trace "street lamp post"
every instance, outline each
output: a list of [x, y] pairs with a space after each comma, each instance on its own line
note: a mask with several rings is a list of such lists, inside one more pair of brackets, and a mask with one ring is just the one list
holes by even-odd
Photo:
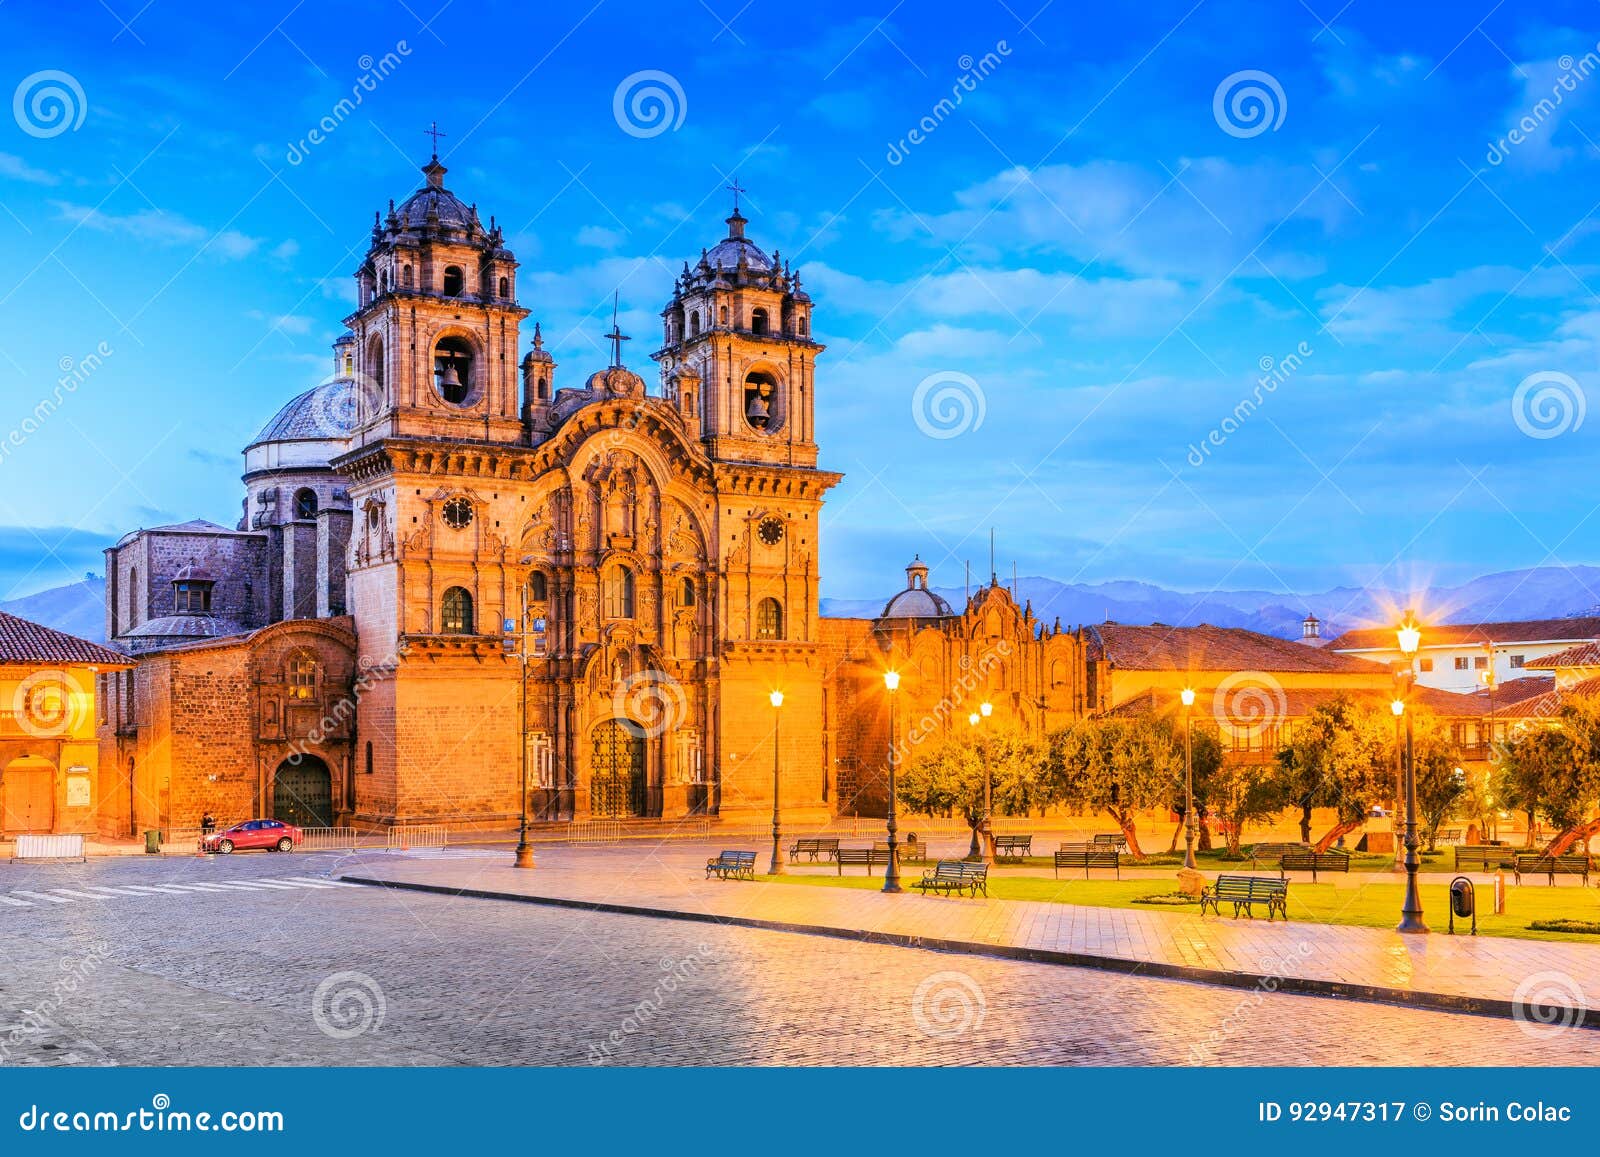
[[[1420, 865], [1418, 853], [1414, 753], [1414, 729], [1412, 715], [1409, 711], [1405, 713], [1405, 750], [1404, 779], [1406, 815], [1405, 822], [1405, 852], [1406, 888], [1398, 931], [1402, 933], [1425, 933], [1429, 931], [1424, 921], [1417, 876]], [[1405, 684], [1405, 698], [1409, 698], [1415, 683], [1415, 659], [1420, 646], [1421, 630], [1410, 610], [1396, 631], [1399, 647], [1406, 659], [1410, 677]]]
[[[1397, 698], [1390, 704], [1395, 720], [1395, 732], [1394, 797], [1390, 815], [1394, 857], [1393, 871], [1404, 871], [1403, 832], [1399, 818], [1400, 805], [1404, 795], [1403, 778], [1403, 734], [1402, 729], [1405, 706], [1403, 699]], [[1400, 689], [1402, 695], [1404, 690], [1402, 685]]]
[[1195, 694], [1193, 688], [1184, 688], [1181, 692], [1181, 698], [1184, 708], [1185, 738], [1185, 842], [1186, 846], [1184, 866], [1189, 870], [1195, 870], [1197, 866], [1195, 858], [1196, 826], [1196, 816], [1193, 785], [1192, 748], [1192, 731], [1191, 720]]
[[903, 891], [899, 880], [896, 811], [896, 780], [897, 748], [895, 695], [901, 678], [897, 671], [889, 670], [883, 676], [889, 703], [888, 778], [887, 825], [888, 851], [884, 885], [882, 891], [886, 893], [899, 893]]
[[[528, 759], [528, 671], [530, 657], [528, 632], [527, 580], [525, 576], [521, 586], [519, 605], [520, 615], [518, 635], [518, 657], [520, 665], [520, 726], [519, 731], [521, 783], [519, 838], [515, 853], [514, 866], [519, 869], [531, 869], [535, 867], [533, 851], [528, 839], [529, 764]], [[520, 559], [523, 566], [532, 562], [532, 555]]]
[[769, 874], [776, 875], [786, 874], [785, 866], [782, 858], [779, 804], [780, 780], [780, 763], [781, 709], [784, 697], [782, 691], [774, 689], [768, 697], [774, 710], [774, 725], [772, 847], [770, 870]]
[[[984, 793], [982, 817], [978, 826], [974, 828], [968, 858], [975, 862], [993, 863], [991, 822], [992, 818], [992, 765], [984, 752], [978, 753], [984, 761]], [[992, 715], [993, 707], [992, 702], [984, 701], [976, 712], [969, 715], [969, 724], [976, 729], [981, 722]], [[989, 837], [986, 843], [982, 841], [985, 836]]]

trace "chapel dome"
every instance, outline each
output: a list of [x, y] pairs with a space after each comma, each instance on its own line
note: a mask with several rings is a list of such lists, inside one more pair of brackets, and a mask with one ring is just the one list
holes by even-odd
[[248, 445], [246, 449], [272, 442], [319, 441], [342, 442], [348, 440], [358, 424], [359, 393], [355, 382], [347, 378], [338, 378], [323, 383], [298, 395], [285, 404]]
[[884, 619], [926, 619], [951, 617], [954, 613], [948, 602], [927, 587], [928, 567], [917, 556], [906, 568], [908, 586], [889, 599], [879, 618]]

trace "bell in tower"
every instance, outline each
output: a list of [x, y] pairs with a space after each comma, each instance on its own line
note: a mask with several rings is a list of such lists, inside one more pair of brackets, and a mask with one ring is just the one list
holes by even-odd
[[763, 386], [750, 389], [748, 393], [746, 418], [750, 425], [759, 430], [763, 430], [768, 426], [770, 419], [770, 407], [765, 395], [767, 387]]

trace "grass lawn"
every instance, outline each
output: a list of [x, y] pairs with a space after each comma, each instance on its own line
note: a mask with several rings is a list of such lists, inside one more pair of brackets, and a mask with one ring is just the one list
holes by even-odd
[[[1251, 872], [1249, 857], [1229, 861], [1222, 850], [1196, 852], [1196, 859], [1200, 869], [1206, 871]], [[1388, 872], [1394, 861], [1393, 855], [1351, 851], [1351, 873], [1364, 872]], [[1124, 858], [1123, 867], [1181, 867], [1183, 852], [1169, 853], [1163, 852], [1148, 854], [1140, 862]], [[1453, 868], [1454, 860], [1452, 851], [1446, 848], [1432, 855], [1423, 853], [1421, 871], [1447, 871]], [[1050, 872], [1054, 867], [1051, 855], [1029, 856], [1021, 861], [1006, 861], [1007, 866], [1036, 867]], [[1266, 871], [1264, 867], [1254, 871]]]
[[[1573, 918], [1600, 922], [1600, 890], [1571, 884], [1507, 886], [1507, 915], [1492, 914], [1492, 883], [1475, 879], [1479, 915], [1479, 934], [1600, 945], [1600, 935], [1529, 930], [1531, 921]], [[1198, 904], [1173, 906], [1134, 904], [1137, 898], [1176, 892], [1176, 884], [1156, 879], [1130, 880], [1057, 880], [1047, 877], [992, 876], [988, 893], [993, 898], [1052, 902], [1091, 906], [1136, 908], [1144, 911], [1197, 914]], [[1288, 901], [1291, 919], [1319, 923], [1392, 929], [1398, 921], [1404, 885], [1389, 882], [1365, 884], [1355, 888], [1291, 880]], [[881, 869], [872, 876], [761, 876], [766, 882], [819, 887], [882, 888]], [[1421, 889], [1425, 918], [1434, 932], [1443, 933], [1448, 925], [1447, 884], [1423, 884]], [[902, 871], [907, 887], [921, 876], [914, 865]], [[1232, 920], [1231, 910], [1225, 905], [1222, 920]]]

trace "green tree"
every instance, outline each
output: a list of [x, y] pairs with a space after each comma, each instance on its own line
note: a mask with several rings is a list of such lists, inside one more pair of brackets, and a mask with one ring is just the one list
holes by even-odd
[[1342, 695], [1315, 707], [1296, 728], [1291, 743], [1279, 752], [1278, 765], [1284, 779], [1286, 803], [1300, 808], [1302, 840], [1309, 842], [1312, 808], [1319, 806], [1335, 808], [1338, 816], [1335, 826], [1317, 840], [1317, 850], [1325, 849], [1341, 836], [1363, 826], [1373, 801], [1384, 797], [1393, 781], [1394, 753], [1391, 719]]
[[1415, 761], [1417, 806], [1427, 850], [1436, 851], [1439, 827], [1467, 800], [1469, 792], [1466, 774], [1460, 767], [1461, 753], [1442, 722], [1430, 714], [1421, 713], [1413, 722], [1413, 757]]
[[1532, 848], [1535, 838], [1535, 820], [1552, 792], [1550, 786], [1569, 774], [1574, 761], [1571, 739], [1564, 729], [1554, 726], [1536, 726], [1513, 738], [1505, 745], [1495, 793], [1507, 808], [1523, 812], [1527, 819], [1527, 846]]
[[1174, 744], [1171, 727], [1147, 717], [1082, 720], [1050, 736], [1049, 775], [1058, 799], [1091, 812], [1103, 811], [1118, 824], [1134, 857], [1143, 858], [1135, 826], [1136, 813], [1170, 802], [1174, 780], [1181, 782], [1183, 769], [1181, 749]]
[[[1213, 723], [1193, 724], [1190, 733], [1190, 756], [1192, 761], [1193, 789], [1198, 812], [1197, 848], [1202, 851], [1212, 850], [1210, 820], [1216, 809], [1211, 800], [1216, 791], [1213, 785], [1223, 763], [1224, 755], [1218, 731]], [[1183, 780], [1184, 732], [1181, 724], [1174, 729], [1175, 752], [1178, 760], [1178, 778], [1173, 795], [1172, 810], [1178, 813], [1180, 818], [1173, 835], [1169, 851], [1175, 851], [1186, 826], [1187, 818], [1184, 814], [1186, 799]]]
[[1247, 825], [1263, 823], [1277, 815], [1285, 807], [1285, 792], [1282, 772], [1276, 761], [1264, 763], [1223, 763], [1209, 780], [1207, 803], [1224, 825], [1226, 844], [1230, 854], [1238, 856], [1243, 840], [1243, 832]]
[[960, 815], [972, 831], [973, 848], [977, 848], [978, 830], [984, 815], [985, 767], [989, 770], [993, 811], [999, 815], [1021, 815], [1048, 802], [1049, 795], [1044, 777], [1046, 762], [1043, 744], [1015, 730], [996, 730], [982, 735], [954, 732], [922, 746], [897, 771], [896, 799], [911, 812], [929, 815]]

